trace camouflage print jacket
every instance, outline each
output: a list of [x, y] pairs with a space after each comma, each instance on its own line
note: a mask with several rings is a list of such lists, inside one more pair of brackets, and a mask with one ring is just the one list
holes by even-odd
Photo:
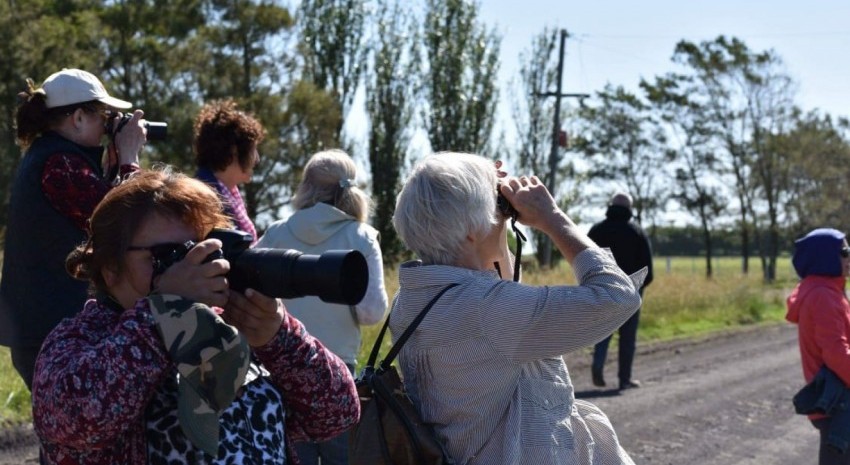
[[[35, 428], [42, 442], [48, 462], [63, 465], [80, 464], [122, 464], [143, 465], [146, 460], [145, 426], [144, 413], [155, 392], [176, 370], [158, 334], [147, 299], [141, 299], [133, 309], [119, 313], [93, 299], [87, 302], [82, 312], [73, 318], [64, 320], [46, 339], [37, 361], [33, 389], [33, 412]], [[279, 390], [284, 400], [286, 415], [285, 431], [288, 444], [308, 440], [325, 440], [345, 430], [359, 419], [359, 404], [351, 375], [342, 361], [306, 332], [302, 324], [287, 313], [276, 337], [264, 347], [254, 349], [254, 355], [270, 373], [270, 380]]]

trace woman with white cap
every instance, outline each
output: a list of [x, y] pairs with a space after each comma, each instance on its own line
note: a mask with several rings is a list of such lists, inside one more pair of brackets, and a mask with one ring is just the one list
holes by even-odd
[[[0, 345], [10, 346], [13, 365], [30, 388], [35, 359], [42, 342], [55, 325], [81, 308], [87, 296], [87, 282], [74, 280], [65, 272], [64, 261], [69, 252], [86, 239], [87, 222], [96, 205], [113, 186], [129, 174], [138, 170], [139, 154], [146, 141], [146, 131], [142, 123], [143, 112], [135, 109], [130, 120], [112, 134], [107, 134], [107, 127], [118, 127], [118, 114], [113, 110], [132, 108], [132, 103], [110, 96], [96, 75], [78, 69], [64, 69], [49, 76], [39, 88], [27, 79], [27, 89], [19, 94], [19, 104], [16, 115], [16, 141], [24, 153], [12, 185], [5, 236], [2, 275], [0, 282]], [[105, 158], [102, 141], [110, 135]], [[118, 173], [117, 179], [113, 179], [105, 173]]]

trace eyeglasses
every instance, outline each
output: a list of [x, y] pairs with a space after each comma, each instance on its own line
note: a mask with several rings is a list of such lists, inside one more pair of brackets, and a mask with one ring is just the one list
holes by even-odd
[[64, 110], [64, 115], [68, 116], [72, 115], [79, 109], [83, 110], [85, 113], [94, 114], [100, 114], [104, 116], [108, 116], [112, 111], [103, 107], [101, 107], [88, 103], [72, 106], [62, 107]]
[[843, 247], [840, 251], [840, 255], [844, 258], [846, 258], [850, 257], [850, 247]]
[[115, 117], [123, 115], [122, 113], [114, 110], [101, 108], [96, 108], [98, 109], [94, 109], [89, 113], [95, 113], [103, 117], [107, 126]]
[[126, 251], [148, 251], [151, 255], [152, 262], [154, 270], [154, 275], [160, 274], [177, 261], [181, 260], [194, 245], [192, 241], [188, 241], [183, 243], [163, 243], [146, 246], [128, 246]]

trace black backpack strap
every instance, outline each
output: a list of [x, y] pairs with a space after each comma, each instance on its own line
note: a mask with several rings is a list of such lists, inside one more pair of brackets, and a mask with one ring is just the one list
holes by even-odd
[[388, 327], [389, 321], [390, 319], [388, 315], [382, 328], [377, 337], [372, 350], [366, 363], [365, 368], [369, 369], [373, 369], [378, 356], [384, 335]]
[[[443, 288], [423, 309], [411, 323], [392, 347], [385, 358], [380, 363], [380, 369], [384, 370], [390, 366], [397, 356], [403, 346], [410, 337], [429, 311], [440, 298], [450, 289], [458, 285], [458, 283], [452, 283]], [[373, 367], [377, 356], [384, 333], [388, 326], [391, 315], [390, 313], [377, 339], [369, 358], [367, 365]]]

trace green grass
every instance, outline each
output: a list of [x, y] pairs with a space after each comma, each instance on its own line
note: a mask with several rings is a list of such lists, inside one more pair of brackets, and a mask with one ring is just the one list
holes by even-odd
[[[714, 277], [710, 280], [706, 279], [704, 258], [674, 257], [669, 262], [664, 258], [655, 259], [655, 279], [645, 292], [638, 340], [645, 342], [695, 336], [734, 327], [783, 321], [784, 315], [784, 298], [797, 281], [788, 258], [779, 260], [776, 283], [765, 285], [762, 280], [758, 261], [750, 261], [751, 270], [748, 275], [742, 275], [740, 258], [720, 258], [713, 262]], [[8, 348], [0, 347], [0, 425], [31, 420], [31, 404], [29, 392], [11, 364]], [[525, 268], [523, 279], [525, 283], [537, 285], [573, 284], [575, 280], [568, 265], [564, 264], [553, 270], [538, 270], [532, 265]], [[381, 324], [363, 328], [363, 342], [358, 359], [360, 365], [366, 361], [381, 326]], [[398, 287], [397, 268], [385, 269], [385, 279], [388, 295], [392, 298]], [[389, 335], [384, 339], [381, 357], [385, 355], [391, 345]]]
[[9, 348], [5, 347], [0, 347], [0, 427], [12, 423], [17, 423], [31, 420], [31, 401], [30, 394], [23, 380], [20, 378], [12, 365]]

